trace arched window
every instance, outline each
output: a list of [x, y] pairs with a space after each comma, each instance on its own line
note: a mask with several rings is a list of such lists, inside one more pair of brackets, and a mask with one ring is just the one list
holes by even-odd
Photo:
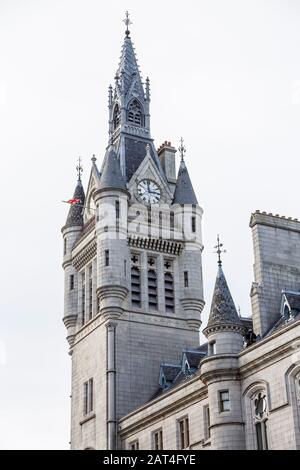
[[113, 120], [114, 130], [119, 126], [120, 122], [120, 111], [119, 106], [120, 105], [116, 104], [114, 110], [113, 116]]
[[144, 125], [144, 117], [142, 111], [142, 107], [138, 100], [134, 99], [130, 103], [128, 107], [127, 116], [127, 121], [133, 124], [138, 125]]
[[254, 418], [256, 434], [256, 442], [258, 450], [268, 450], [268, 440], [267, 433], [268, 435], [267, 426], [268, 418], [267, 416], [268, 408], [266, 395], [260, 390], [254, 397], [253, 401], [254, 409]]

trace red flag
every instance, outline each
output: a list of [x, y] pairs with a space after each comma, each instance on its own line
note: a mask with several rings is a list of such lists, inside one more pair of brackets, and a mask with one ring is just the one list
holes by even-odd
[[72, 205], [81, 203], [81, 200], [77, 198], [73, 199], [71, 199], [67, 201], [66, 202]]

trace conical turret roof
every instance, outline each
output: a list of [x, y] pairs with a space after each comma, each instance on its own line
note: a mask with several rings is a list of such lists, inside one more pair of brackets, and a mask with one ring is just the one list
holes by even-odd
[[126, 185], [125, 180], [121, 172], [119, 161], [117, 157], [116, 153], [112, 148], [106, 156], [101, 173], [99, 189], [107, 189], [111, 188], [120, 189], [126, 190]]
[[71, 205], [69, 211], [66, 223], [64, 228], [70, 227], [73, 226], [83, 226], [83, 207], [85, 199], [85, 195], [81, 180], [79, 178], [74, 192], [73, 199], [79, 199], [80, 203]]
[[179, 169], [177, 179], [173, 200], [173, 204], [198, 204], [198, 202], [193, 188], [185, 162], [182, 159]]
[[230, 324], [237, 325], [243, 325], [238, 314], [235, 306], [223, 271], [221, 266], [219, 266], [212, 300], [210, 313], [206, 329], [215, 326], [220, 325], [218, 326], [224, 325], [225, 326]]

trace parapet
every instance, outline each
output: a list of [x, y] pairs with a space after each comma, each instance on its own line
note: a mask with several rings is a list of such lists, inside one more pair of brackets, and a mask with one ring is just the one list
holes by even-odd
[[275, 214], [265, 212], [261, 212], [258, 210], [251, 214], [250, 225], [251, 228], [258, 224], [291, 231], [295, 231], [300, 232], [300, 221], [296, 218], [281, 216], [279, 214]]

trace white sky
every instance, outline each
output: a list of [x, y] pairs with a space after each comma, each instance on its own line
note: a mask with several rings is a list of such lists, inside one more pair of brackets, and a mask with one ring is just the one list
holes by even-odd
[[0, 361], [0, 448], [68, 448], [69, 430], [70, 359], [67, 353], [66, 333], [61, 319], [63, 314], [63, 285], [61, 228], [67, 215], [67, 207], [59, 201], [72, 196], [76, 180], [75, 169], [77, 155], [82, 155], [85, 168], [84, 183], [88, 180], [91, 156], [94, 152], [101, 164], [107, 142], [107, 87], [113, 81], [124, 36], [124, 10], [129, 9], [132, 19], [131, 34], [144, 78], [149, 75], [151, 82], [151, 127], [156, 146], [169, 139], [177, 148], [180, 135], [184, 137], [187, 150], [186, 162], [200, 203], [204, 209], [203, 230], [205, 249], [203, 255], [206, 306], [203, 320], [207, 317], [217, 267], [213, 247], [219, 232], [228, 252], [224, 256], [224, 268], [236, 305], [240, 305], [243, 316], [250, 313], [249, 293], [252, 280], [252, 240], [248, 225], [251, 212], [258, 209], [293, 217], [300, 217], [298, 190], [299, 186], [300, 62], [300, 3], [296, 1], [170, 0], [159, 1], [134, 0], [106, 2], [98, 0], [0, 0], [0, 131], [2, 226], [1, 232]]

